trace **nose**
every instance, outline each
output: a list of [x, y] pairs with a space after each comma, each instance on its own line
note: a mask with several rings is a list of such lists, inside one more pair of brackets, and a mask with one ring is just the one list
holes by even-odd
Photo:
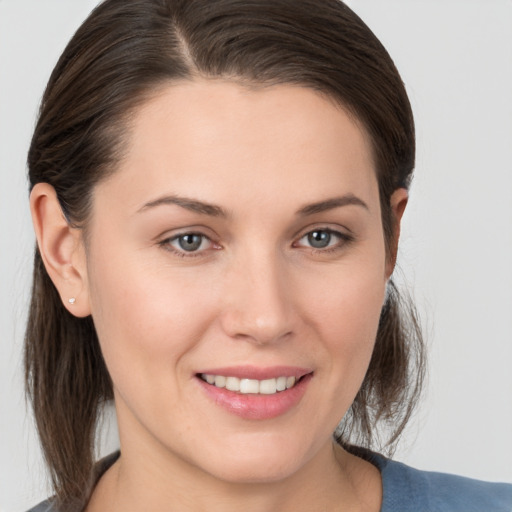
[[239, 260], [230, 270], [225, 282], [223, 306], [221, 321], [223, 331], [229, 336], [236, 339], [245, 340], [261, 345], [279, 342], [293, 333], [295, 321], [291, 283], [283, 263], [273, 254], [256, 254]]

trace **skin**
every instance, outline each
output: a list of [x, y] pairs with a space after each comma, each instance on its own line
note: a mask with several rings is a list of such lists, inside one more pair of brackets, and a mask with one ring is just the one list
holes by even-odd
[[[31, 205], [36, 233], [45, 264], [68, 309], [77, 316], [93, 315], [105, 360], [113, 380], [122, 456], [98, 483], [87, 510], [273, 511], [380, 510], [382, 495], [380, 474], [375, 467], [333, 445], [332, 433], [356, 396], [369, 364], [386, 287], [393, 265], [386, 256], [377, 181], [368, 137], [356, 121], [341, 108], [312, 90], [291, 86], [250, 89], [228, 81], [194, 81], [166, 86], [134, 114], [127, 152], [115, 173], [95, 187], [87, 248], [80, 231], [67, 226], [50, 185], [38, 184], [32, 192]], [[262, 420], [243, 419], [214, 404], [198, 383], [196, 375], [202, 369], [248, 364], [259, 367], [287, 365], [309, 368], [314, 374], [299, 404], [277, 418]], [[184, 197], [219, 206], [227, 216], [204, 214], [176, 204], [147, 205], [165, 196]], [[349, 204], [297, 215], [305, 206], [341, 197], [357, 198], [362, 204]], [[204, 234], [199, 251], [185, 253], [176, 237], [188, 233]], [[398, 225], [407, 201], [406, 190], [398, 189], [390, 200]], [[307, 234], [317, 230], [332, 233], [326, 248], [313, 248]]]

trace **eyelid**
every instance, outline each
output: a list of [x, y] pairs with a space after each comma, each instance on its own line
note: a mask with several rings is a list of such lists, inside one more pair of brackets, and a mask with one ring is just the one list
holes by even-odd
[[[212, 236], [206, 234], [199, 229], [193, 228], [185, 228], [169, 235], [162, 235], [156, 243], [164, 249], [180, 257], [194, 257], [205, 256], [208, 251], [213, 250], [218, 250], [222, 248], [219, 243], [214, 240]], [[188, 235], [192, 235], [199, 236], [209, 241], [209, 247], [194, 251], [186, 251], [173, 246], [171, 243], [177, 240], [181, 237], [187, 236]]]
[[350, 236], [354, 236], [353, 230], [345, 224], [335, 221], [321, 220], [314, 221], [296, 230], [292, 236], [293, 239], [298, 239], [311, 232], [317, 230], [321, 230], [330, 231], [335, 233], [339, 233], [343, 235]]
[[321, 223], [317, 222], [309, 225], [297, 231], [292, 238], [295, 240], [297, 240], [312, 232], [317, 231], [325, 231], [333, 233], [338, 234], [343, 237], [354, 237], [354, 233], [347, 227], [339, 224]]
[[[192, 257], [205, 256], [212, 250], [219, 250], [223, 248], [220, 243], [216, 241], [214, 236], [205, 233], [206, 228], [200, 227], [189, 227], [178, 230], [171, 234], [167, 233], [158, 237], [156, 244], [180, 257]], [[326, 253], [341, 249], [346, 245], [354, 241], [355, 238], [349, 229], [339, 226], [333, 227], [320, 224], [321, 225], [312, 225], [302, 230], [295, 237], [291, 247], [308, 249], [314, 253]], [[194, 251], [188, 251], [175, 247], [169, 243], [187, 235], [194, 235], [199, 236], [209, 241], [209, 247]], [[322, 231], [330, 233], [339, 240], [335, 243], [322, 248], [318, 248], [298, 243], [304, 238], [316, 231]]]
[[[343, 248], [347, 244], [353, 242], [355, 237], [348, 229], [345, 231], [340, 228], [337, 229], [323, 225], [319, 225], [317, 226], [309, 226], [307, 230], [303, 230], [300, 235], [298, 235], [292, 245], [295, 247], [302, 247], [310, 250], [316, 253], [325, 253]], [[316, 248], [311, 246], [299, 244], [299, 241], [316, 231], [324, 231], [338, 238], [338, 242], [323, 248]]]

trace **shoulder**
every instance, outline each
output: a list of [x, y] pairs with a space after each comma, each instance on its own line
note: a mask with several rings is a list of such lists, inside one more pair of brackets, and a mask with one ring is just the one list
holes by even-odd
[[46, 500], [27, 511], [28, 512], [58, 512], [58, 509], [56, 508], [52, 505], [50, 500]]
[[413, 510], [421, 512], [512, 512], [512, 484], [486, 482], [449, 474], [417, 470], [399, 462], [392, 461], [381, 456], [372, 454], [372, 462], [380, 469], [383, 483], [383, 501], [382, 512], [390, 512], [398, 510]]
[[58, 506], [54, 499], [50, 498], [40, 503], [26, 512], [79, 512], [83, 510], [85, 505], [81, 502], [77, 502], [72, 504], [70, 503], [64, 506]]
[[[81, 511], [85, 507], [84, 502], [74, 502], [61, 507], [57, 505], [56, 501], [51, 498], [44, 501], [27, 511], [28, 512], [74, 512]], [[117, 451], [105, 457], [96, 463], [93, 478], [95, 484], [101, 477], [120, 457], [120, 452]]]

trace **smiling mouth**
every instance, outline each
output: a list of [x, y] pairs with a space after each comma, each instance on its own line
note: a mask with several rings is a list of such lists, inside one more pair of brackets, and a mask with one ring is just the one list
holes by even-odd
[[293, 376], [281, 376], [274, 378], [260, 380], [235, 377], [202, 373], [198, 375], [203, 381], [218, 388], [223, 388], [236, 393], [246, 394], [272, 395], [292, 388], [300, 381], [302, 377], [298, 379]]

